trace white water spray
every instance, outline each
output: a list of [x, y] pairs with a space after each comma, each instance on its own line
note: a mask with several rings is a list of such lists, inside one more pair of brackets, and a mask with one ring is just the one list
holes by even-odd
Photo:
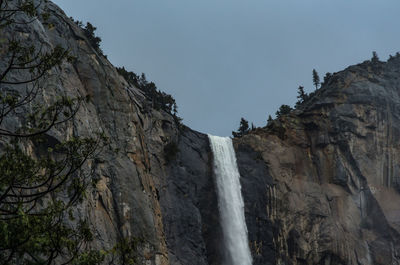
[[236, 161], [235, 153], [233, 147], [232, 140], [228, 137], [221, 137], [208, 135], [211, 147], [214, 157], [214, 170], [216, 178], [217, 189], [219, 209], [224, 240], [225, 254], [225, 258], [224, 265], [252, 265], [252, 259], [248, 242], [247, 230], [244, 213], [244, 205], [241, 192], [240, 177]]

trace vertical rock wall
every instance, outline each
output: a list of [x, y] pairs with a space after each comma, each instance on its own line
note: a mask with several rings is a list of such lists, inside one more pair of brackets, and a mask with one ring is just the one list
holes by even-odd
[[[396, 57], [387, 63], [369, 62], [354, 66], [334, 75], [316, 94], [313, 98], [289, 115], [234, 141], [241, 178], [250, 246], [255, 264], [322, 264], [327, 265], [352, 264], [399, 264], [400, 198], [400, 164], [398, 155], [400, 147], [400, 58]], [[139, 89], [129, 86], [105, 57], [97, 53], [88, 43], [80, 28], [74, 23], [55, 4], [49, 3], [51, 17], [47, 23], [37, 20], [26, 25], [20, 25], [12, 32], [1, 32], [1, 34], [13, 34], [22, 40], [49, 48], [59, 45], [69, 49], [77, 59], [72, 63], [65, 63], [51, 71], [38, 100], [47, 105], [58, 95], [79, 96], [91, 95], [91, 99], [82, 106], [74, 120], [49, 132], [49, 136], [59, 141], [76, 134], [82, 136], [103, 132], [110, 140], [110, 146], [104, 149], [95, 164], [96, 173], [100, 181], [77, 211], [83, 216], [88, 217], [95, 231], [95, 245], [99, 248], [111, 248], [120, 237], [133, 236], [142, 240], [139, 246], [139, 264], [158, 265], [216, 265], [221, 263], [221, 233], [212, 167], [212, 157], [207, 136], [177, 125], [170, 114], [152, 109], [151, 104]], [[168, 145], [176, 145], [179, 151], [168, 158], [165, 150]], [[8, 126], [16, 126], [22, 121], [17, 115], [4, 123]]]
[[313, 98], [299, 109], [275, 122], [267, 128], [261, 129], [236, 141], [239, 164], [246, 193], [248, 226], [250, 230], [250, 241], [257, 264], [399, 264], [399, 239], [400, 201], [398, 181], [400, 163], [398, 159], [400, 134], [400, 110], [400, 57], [395, 57], [387, 63], [365, 62], [335, 74], [316, 94]]

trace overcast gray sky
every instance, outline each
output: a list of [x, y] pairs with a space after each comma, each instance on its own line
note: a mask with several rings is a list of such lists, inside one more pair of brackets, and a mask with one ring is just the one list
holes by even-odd
[[312, 68], [316, 69], [322, 79], [326, 72], [335, 72], [370, 58], [372, 51], [376, 51], [382, 60], [400, 50], [400, 0], [185, 0], [54, 0], [68, 15], [85, 22], [89, 21], [98, 28], [97, 33], [102, 39], [101, 48], [115, 66], [123, 66], [137, 73], [145, 72], [148, 80], [154, 81], [160, 90], [172, 94], [177, 101], [179, 113], [185, 124], [198, 131], [224, 136], [230, 135], [232, 130], [236, 130], [241, 116], [258, 126], [265, 126], [268, 114], [273, 115], [281, 104], [293, 105], [296, 100], [298, 85], [305, 85], [307, 93], [312, 91]]

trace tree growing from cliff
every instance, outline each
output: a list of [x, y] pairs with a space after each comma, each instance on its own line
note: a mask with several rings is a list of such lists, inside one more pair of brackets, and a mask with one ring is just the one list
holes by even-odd
[[250, 129], [249, 128], [249, 124], [247, 120], [242, 117], [240, 121], [240, 125], [237, 131], [232, 131], [233, 138], [234, 137], [241, 137], [249, 133]]
[[97, 28], [93, 26], [90, 22], [87, 22], [86, 26], [83, 28], [85, 35], [88, 39], [91, 46], [99, 53], [103, 55], [103, 52], [101, 48], [100, 49], [100, 44], [102, 40], [99, 36], [96, 36], [95, 32]]
[[268, 127], [271, 123], [272, 125], [273, 120], [270, 114], [269, 116], [268, 114], [267, 125]]
[[283, 104], [283, 106], [282, 104], [276, 113], [276, 115], [278, 118], [284, 115], [285, 115], [289, 114], [292, 110], [292, 108], [288, 105]]
[[378, 62], [379, 62], [379, 58], [377, 52], [375, 51], [373, 51], [372, 54], [371, 62], [375, 63]]
[[[13, 25], [22, 23], [23, 24], [30, 23], [34, 20], [37, 13], [37, 8], [45, 2], [40, 0], [36, 3], [32, 0], [18, 1], [4, 0], [0, 0], [0, 29], [10, 25], [15, 24]], [[22, 20], [17, 16], [21, 14], [27, 14], [27, 19]], [[47, 14], [43, 13], [41, 18], [46, 18]]]
[[304, 87], [303, 86], [299, 86], [298, 89], [298, 95], [297, 97], [298, 101], [296, 102], [296, 106], [298, 106], [302, 104], [303, 102], [307, 101], [308, 97], [308, 94], [304, 91]]
[[88, 40], [90, 45], [91, 46], [100, 54], [105, 56], [100, 46], [102, 39], [94, 33], [97, 29], [96, 27], [89, 22], [88, 21], [84, 27], [84, 25], [82, 21], [76, 20], [75, 21], [73, 17], [70, 17], [71, 20], [74, 21], [75, 24], [81, 28], [84, 34]]
[[171, 95], [161, 91], [157, 89], [157, 87], [154, 82], [148, 82], [144, 73], [140, 76], [133, 72], [126, 70], [123, 66], [122, 68], [116, 67], [118, 73], [130, 84], [138, 88], [143, 91], [147, 98], [151, 101], [152, 107], [158, 110], [162, 109], [172, 115], [177, 120], [181, 119], [177, 115], [178, 111], [177, 110], [177, 105], [175, 99]]
[[93, 163], [90, 167], [87, 162], [94, 159], [104, 139], [101, 135], [97, 137], [79, 137], [73, 134], [66, 140], [60, 140], [52, 136], [52, 130], [65, 125], [73, 119], [85, 98], [70, 98], [66, 96], [60, 96], [47, 105], [42, 103], [39, 98], [46, 86], [46, 81], [53, 70], [64, 62], [73, 60], [68, 51], [59, 46], [52, 49], [47, 49], [35, 43], [26, 43], [14, 30], [16, 25], [26, 25], [37, 19], [41, 19], [45, 25], [48, 14], [38, 12], [39, 6], [44, 5], [41, 10], [45, 10], [46, 1], [12, 1], [2, 0], [0, 4], [0, 30], [4, 39], [0, 44], [0, 203], [0, 264], [59, 264], [63, 262], [70, 264], [99, 264], [104, 258], [104, 253], [90, 249], [89, 243], [93, 238], [89, 225], [84, 219], [76, 219], [74, 212], [75, 206], [84, 198], [86, 189], [90, 185], [95, 183]]
[[316, 88], [317, 90], [320, 83], [320, 79], [318, 73], [314, 68], [312, 72], [313, 79], [313, 83]]
[[327, 84], [330, 79], [332, 76], [333, 75], [329, 72], [327, 72], [324, 77], [323, 84]]

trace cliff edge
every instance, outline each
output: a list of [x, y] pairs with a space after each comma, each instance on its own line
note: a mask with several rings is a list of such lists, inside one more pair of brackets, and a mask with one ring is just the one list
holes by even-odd
[[[385, 62], [365, 62], [348, 68], [331, 76], [309, 100], [287, 115], [283, 115], [264, 128], [259, 128], [242, 137], [234, 139], [245, 204], [245, 213], [254, 264], [312, 264], [337, 265], [400, 264], [400, 156], [400, 57], [396, 56]], [[137, 264], [156, 265], [216, 265], [221, 263], [221, 233], [212, 164], [212, 156], [207, 136], [182, 125], [168, 112], [154, 109], [150, 101], [140, 89], [128, 83], [108, 60], [92, 46], [80, 27], [69, 18], [56, 5], [49, 3], [49, 18], [45, 22], [37, 19], [30, 23], [18, 25], [12, 33], [27, 42], [42, 44], [49, 48], [59, 45], [69, 50], [76, 59], [51, 70], [44, 90], [37, 97], [45, 105], [59, 95], [90, 97], [81, 107], [73, 120], [48, 132], [49, 137], [60, 141], [72, 135], [91, 135], [101, 130], [109, 139], [110, 143], [101, 153], [94, 166], [99, 182], [90, 191], [86, 199], [77, 209], [80, 215], [88, 219], [95, 232], [94, 246], [99, 249], [111, 249], [122, 236], [139, 238]], [[17, 113], [4, 123], [13, 126], [22, 123]]]

